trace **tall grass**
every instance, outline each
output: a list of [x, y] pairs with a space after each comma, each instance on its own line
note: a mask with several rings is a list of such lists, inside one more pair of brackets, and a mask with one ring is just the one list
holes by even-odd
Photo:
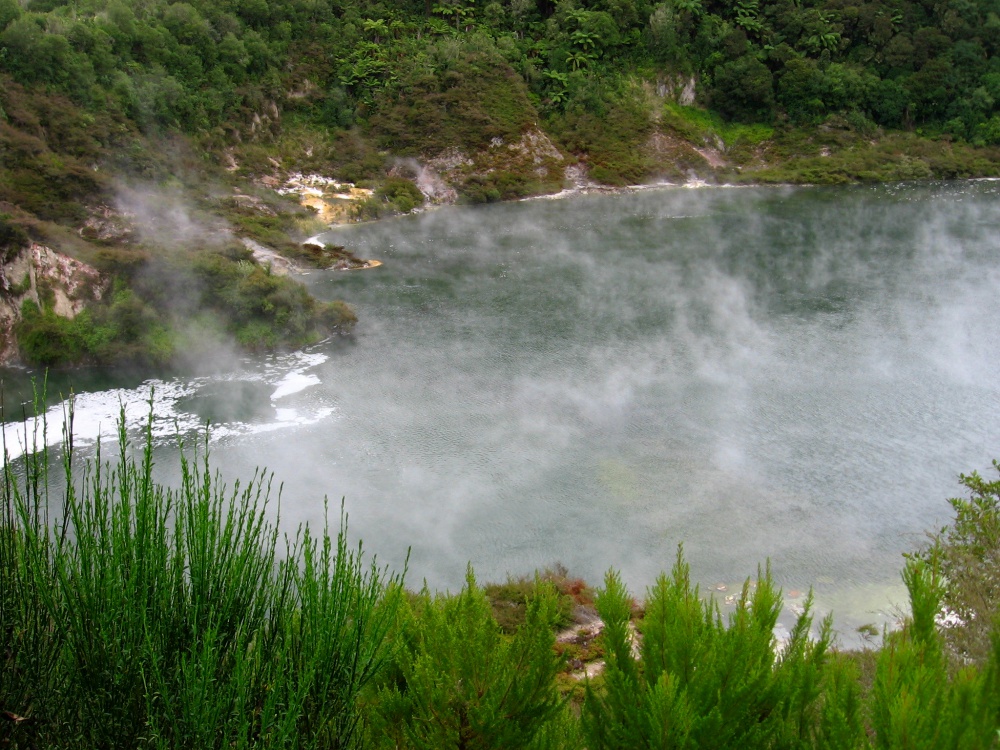
[[283, 535], [269, 518], [271, 479], [259, 472], [245, 485], [226, 486], [209, 466], [207, 445], [189, 459], [182, 446], [180, 487], [167, 487], [153, 479], [153, 445], [148, 424], [142, 445], [131, 446], [121, 419], [116, 460], [104, 463], [101, 452], [79, 472], [72, 445], [70, 416], [62, 459], [65, 491], [62, 498], [50, 497], [50, 458], [45, 451], [28, 455], [20, 471], [4, 460], [0, 525], [0, 623], [4, 647], [0, 655], [0, 709], [11, 713], [0, 728], [0, 742], [16, 747], [297, 748], [357, 746], [359, 738], [356, 699], [390, 654], [386, 635], [400, 601], [401, 579], [365, 560], [360, 546], [349, 548], [343, 511], [338, 530], [301, 528], [294, 536]]
[[[599, 641], [605, 670], [586, 682], [582, 706], [559, 694], [559, 671], [568, 667], [555, 646], [553, 629], [563, 618], [556, 589], [541, 577], [524, 597], [524, 620], [504, 631], [469, 568], [466, 587], [456, 596], [404, 595], [401, 578], [364, 561], [361, 548], [348, 548], [343, 512], [336, 533], [303, 528], [289, 538], [269, 518], [270, 479], [260, 473], [228, 489], [209, 466], [207, 445], [199, 444], [192, 460], [181, 449], [179, 486], [171, 489], [154, 480], [151, 422], [140, 445], [132, 446], [121, 425], [114, 460], [74, 458], [71, 414], [62, 455], [63, 483], [50, 482], [49, 470], [60, 467], [43, 450], [3, 466], [0, 511], [0, 748], [354, 748], [366, 740], [376, 748], [575, 750], [660, 748], [988, 750], [1000, 746], [1000, 631], [993, 624], [982, 659], [954, 662], [938, 622], [949, 591], [973, 552], [988, 574], [995, 574], [980, 513], [996, 515], [993, 484], [970, 482], [975, 508], [956, 500], [961, 525], [926, 554], [912, 557], [903, 571], [913, 616], [875, 652], [837, 653], [828, 617], [814, 629], [810, 599], [782, 648], [776, 648], [774, 629], [783, 602], [767, 568], [745, 585], [728, 618], [693, 585], [684, 556], [648, 590], [642, 616], [618, 574], [611, 570], [594, 602], [605, 627]], [[961, 543], [960, 557], [946, 557], [943, 548]]]

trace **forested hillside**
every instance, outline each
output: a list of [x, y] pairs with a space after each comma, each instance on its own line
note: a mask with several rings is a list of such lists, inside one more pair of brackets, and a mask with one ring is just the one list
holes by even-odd
[[[412, 3], [303, 1], [207, 2], [77, 2], [1, 0], [0, 66], [19, 84], [62, 93], [85, 110], [150, 133], [180, 129], [219, 149], [294, 123], [341, 132], [356, 126], [380, 148], [404, 155], [430, 155], [450, 147], [479, 148], [496, 138], [516, 139], [534, 123], [545, 125], [570, 152], [585, 153], [604, 140], [641, 139], [662, 113], [649, 118], [632, 86], [651, 82], [669, 99], [706, 108], [728, 121], [768, 125], [821, 123], [832, 115], [844, 116], [840, 126], [871, 134], [875, 127], [904, 129], [977, 145], [1000, 145], [1000, 6], [987, 1], [915, 2], [730, 2], [615, 0]], [[356, 152], [355, 177], [379, 171]]]
[[[299, 242], [323, 227], [309, 212], [274, 192], [290, 174], [301, 172], [376, 190], [353, 211], [358, 219], [411, 210], [426, 199], [483, 202], [557, 191], [570, 181], [622, 185], [655, 179], [816, 182], [988, 176], [1000, 171], [1000, 6], [993, 0], [937, 2], [757, 2], [606, 0], [415, 1], [258, 0], [223, 2], [0, 0], [0, 219], [6, 260], [38, 242], [97, 267], [104, 281], [79, 299], [102, 333], [87, 336], [46, 303], [46, 291], [5, 276], [2, 288], [20, 312], [8, 315], [23, 360], [50, 365], [78, 362], [164, 364], [196, 341], [232, 338], [251, 348], [298, 345], [350, 327], [352, 312], [308, 303], [287, 279], [262, 278], [241, 238], [300, 255]], [[164, 315], [161, 280], [181, 275], [181, 314]], [[199, 232], [170, 233], [178, 214]], [[415, 185], [429, 168], [438, 188]]]

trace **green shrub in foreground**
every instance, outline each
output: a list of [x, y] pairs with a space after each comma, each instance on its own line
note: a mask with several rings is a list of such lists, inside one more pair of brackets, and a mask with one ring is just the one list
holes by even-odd
[[510, 748], [555, 747], [542, 730], [559, 715], [562, 703], [554, 682], [562, 659], [555, 653], [553, 627], [559, 617], [557, 592], [551, 584], [539, 582], [534, 596], [527, 603], [524, 622], [509, 636], [502, 633], [486, 596], [469, 568], [464, 589], [457, 596], [433, 596], [426, 590], [417, 596], [399, 627], [404, 646], [399, 651], [393, 680], [377, 693], [373, 715], [379, 747], [442, 750], [449, 748]]
[[0, 498], [0, 746], [16, 748], [351, 748], [367, 743], [379, 748], [523, 748], [530, 750], [673, 748], [983, 749], [1000, 745], [1000, 634], [994, 630], [978, 659], [969, 651], [947, 652], [939, 621], [943, 605], [956, 606], [947, 589], [971, 574], [992, 576], [997, 487], [973, 475], [962, 479], [972, 492], [971, 501], [952, 501], [959, 517], [926, 554], [910, 559], [903, 573], [913, 614], [900, 631], [887, 635], [865, 687], [854, 657], [833, 651], [829, 618], [814, 630], [808, 604], [783, 645], [773, 639], [782, 599], [767, 570], [746, 586], [727, 620], [713, 600], [702, 599], [680, 552], [672, 572], [649, 589], [642, 618], [618, 574], [610, 571], [595, 603], [603, 622], [604, 674], [588, 681], [581, 712], [556, 689], [563, 660], [555, 649], [554, 629], [565, 617], [556, 588], [541, 576], [525, 590], [523, 619], [501, 630], [484, 590], [470, 572], [458, 595], [413, 594], [403, 603], [401, 580], [362, 562], [361, 550], [347, 549], [343, 524], [335, 536], [303, 529], [281, 546], [276, 526], [267, 521], [269, 483], [260, 473], [228, 490], [202, 460], [181, 459], [181, 487], [171, 490], [154, 481], [150, 432], [137, 453], [120, 428], [117, 461], [102, 465], [100, 453], [79, 475], [69, 438], [64, 453], [65, 490], [50, 480], [50, 459], [43, 451], [4, 465]]
[[[985, 664], [993, 651], [992, 634], [996, 627], [996, 610], [1000, 595], [1000, 478], [986, 480], [975, 471], [968, 475], [960, 475], [960, 482], [969, 492], [969, 499], [957, 498], [949, 500], [956, 515], [953, 523], [936, 534], [930, 547], [921, 553], [919, 557], [939, 571], [944, 581], [943, 604], [955, 617], [944, 633], [951, 659], [959, 664]], [[994, 461], [994, 468], [1000, 472], [1000, 463]]]
[[879, 654], [870, 707], [874, 746], [879, 750], [916, 749], [939, 750], [950, 748], [957, 750], [977, 750], [997, 747], [1000, 727], [1000, 634], [994, 631], [991, 656], [982, 667], [969, 666], [950, 676], [937, 621], [940, 612], [944, 590], [937, 571], [922, 561], [912, 560], [906, 566], [903, 576], [910, 595], [912, 618], [903, 630], [889, 635]]
[[633, 602], [616, 573], [609, 573], [596, 605], [605, 623], [606, 674], [602, 685], [588, 689], [581, 719], [587, 748], [748, 748], [929, 749], [979, 750], [1000, 745], [1000, 634], [994, 632], [991, 653], [981, 667], [970, 665], [953, 675], [949, 670], [938, 623], [944, 590], [937, 572], [927, 563], [911, 559], [902, 574], [910, 596], [912, 616], [900, 631], [889, 634], [877, 655], [873, 687], [865, 692], [850, 656], [832, 652], [829, 618], [812, 635], [809, 608], [799, 617], [788, 642], [776, 650], [772, 635], [781, 601], [768, 573], [752, 589], [747, 585], [726, 625], [715, 602], [702, 600], [690, 583], [688, 567], [679, 555], [671, 577], [661, 577], [649, 591], [645, 614], [634, 633], [630, 619]]
[[[582, 720], [590, 750], [605, 748], [811, 747], [824, 731], [839, 734], [837, 746], [855, 747], [861, 724], [857, 714], [856, 687], [842, 692], [827, 690], [827, 660], [831, 640], [830, 619], [824, 621], [816, 638], [810, 637], [811, 620], [808, 603], [779, 656], [773, 634], [782, 600], [767, 571], [752, 590], [748, 581], [726, 625], [714, 600], [703, 600], [690, 582], [689, 569], [679, 552], [671, 577], [661, 576], [648, 593], [645, 615], [639, 624], [641, 647], [630, 623], [632, 600], [616, 573], [608, 573], [605, 590], [597, 598], [597, 608], [606, 624], [604, 633], [607, 667], [603, 691], [588, 689]], [[829, 726], [823, 702], [840, 709], [836, 727]]]
[[182, 481], [176, 490], [154, 482], [150, 433], [137, 457], [121, 429], [117, 463], [102, 465], [100, 452], [81, 477], [75, 476], [71, 442], [67, 441], [64, 462], [67, 489], [62, 499], [49, 492], [49, 462], [44, 453], [27, 457], [24, 475], [5, 461], [0, 522], [0, 619], [5, 649], [0, 654], [0, 708], [27, 720], [0, 727], [0, 742], [11, 740], [12, 747], [169, 748], [267, 748], [354, 747], [359, 739], [356, 699], [389, 655], [386, 636], [399, 600], [400, 580], [362, 561], [361, 549], [348, 549], [343, 523], [336, 535], [303, 527], [293, 539], [283, 538], [266, 516], [270, 481], [257, 473], [246, 486], [225, 487], [204, 461], [181, 459]]

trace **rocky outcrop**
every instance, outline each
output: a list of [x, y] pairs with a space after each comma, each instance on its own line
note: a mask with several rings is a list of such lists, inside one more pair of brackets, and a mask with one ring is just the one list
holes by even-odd
[[95, 268], [40, 244], [31, 243], [5, 263], [0, 264], [0, 365], [10, 365], [18, 361], [17, 344], [13, 332], [21, 317], [21, 305], [28, 299], [40, 306], [44, 303], [50, 305], [57, 316], [72, 318], [81, 312], [88, 303], [101, 298], [107, 286], [106, 281]]
[[423, 163], [412, 160], [416, 165], [414, 181], [418, 188], [430, 204], [450, 204], [457, 201], [458, 194], [454, 186], [449, 183], [443, 175], [472, 162], [456, 149]]
[[327, 224], [345, 223], [351, 220], [356, 203], [369, 199], [373, 194], [372, 190], [358, 187], [349, 182], [342, 182], [322, 175], [293, 172], [285, 175], [283, 179], [276, 177], [261, 180], [262, 184], [275, 190], [281, 196], [296, 196], [301, 204], [314, 210], [320, 220]]
[[657, 81], [657, 94], [662, 98], [666, 98], [683, 106], [692, 106], [697, 99], [697, 82], [694, 76], [684, 76], [679, 74], [675, 76], [667, 76]]
[[716, 170], [727, 166], [724, 150], [724, 144], [719, 140], [703, 144], [699, 147], [690, 142], [675, 135], [657, 130], [651, 134], [644, 146], [645, 155], [651, 164], [655, 166], [661, 177], [676, 181], [690, 181], [694, 179], [710, 177]]
[[90, 214], [79, 231], [80, 236], [87, 240], [114, 243], [126, 244], [134, 240], [136, 232], [131, 217], [106, 205], [101, 205], [90, 209]]

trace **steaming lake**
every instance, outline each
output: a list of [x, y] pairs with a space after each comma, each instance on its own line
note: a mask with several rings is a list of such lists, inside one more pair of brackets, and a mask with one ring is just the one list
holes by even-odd
[[[211, 418], [213, 463], [230, 479], [265, 465], [282, 485], [282, 525], [322, 519], [324, 498], [346, 498], [351, 533], [388, 565], [400, 568], [410, 546], [409, 584], [457, 589], [471, 560], [480, 580], [498, 580], [559, 562], [596, 585], [613, 565], [638, 594], [671, 564], [681, 541], [696, 580], [733, 589], [767, 560], [785, 591], [814, 588], [820, 611], [833, 610], [846, 641], [860, 623], [883, 621], [905, 597], [899, 579], [902, 557], [951, 516], [946, 498], [962, 494], [958, 472], [992, 473], [990, 460], [1000, 456], [1000, 182], [835, 188], [663, 188], [626, 195], [587, 196], [484, 207], [452, 207], [381, 223], [335, 229], [325, 239], [385, 263], [379, 270], [311, 273], [302, 277], [317, 296], [350, 301], [361, 319], [355, 335], [298, 353], [246, 359], [208, 376], [155, 382], [159, 465], [166, 478], [177, 472], [170, 434], [191, 434]], [[49, 390], [76, 388], [78, 444], [111, 430], [121, 401], [136, 425], [143, 416], [150, 385], [77, 374], [52, 379]]]

